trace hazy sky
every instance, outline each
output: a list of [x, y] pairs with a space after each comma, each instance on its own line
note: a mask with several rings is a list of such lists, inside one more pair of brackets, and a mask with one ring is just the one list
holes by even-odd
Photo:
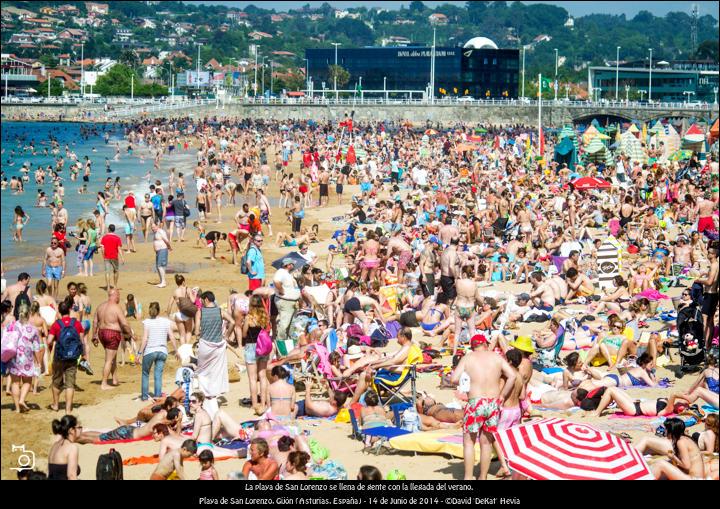
[[[681, 1], [657, 1], [653, 2], [645, 1], [525, 1], [526, 4], [541, 3], [556, 5], [565, 8], [572, 16], [580, 16], [593, 13], [612, 14], [624, 14], [628, 17], [633, 17], [641, 10], [647, 10], [657, 16], [663, 16], [669, 12], [676, 11], [681, 11], [690, 13], [693, 3], [698, 4], [700, 16], [709, 14], [717, 18], [720, 1], [699, 1], [695, 2]], [[284, 11], [299, 8], [308, 3], [313, 7], [322, 5], [325, 1], [274, 1], [270, 2], [258, 1], [188, 1], [192, 4], [203, 4], [222, 5], [242, 7], [252, 4], [264, 8], [273, 8], [277, 11]], [[398, 9], [403, 5], [409, 5], [410, 1], [342, 1], [326, 0], [331, 5], [338, 8], [365, 6], [369, 8], [376, 7], [388, 9]], [[424, 1], [426, 5], [432, 7], [448, 3], [449, 4], [464, 5], [465, 1]]]

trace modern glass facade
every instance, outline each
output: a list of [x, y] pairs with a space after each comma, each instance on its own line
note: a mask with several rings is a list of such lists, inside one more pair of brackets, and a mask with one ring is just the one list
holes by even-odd
[[[707, 70], [679, 68], [679, 69], [652, 68], [652, 101], [671, 102], [683, 102], [687, 100], [713, 103], [715, 95], [713, 89], [718, 87], [719, 70]], [[630, 87], [630, 91], [634, 96], [638, 90], [646, 91], [643, 98], [647, 99], [650, 80], [649, 68], [636, 67], [630, 68], [620, 66], [618, 74], [619, 90], [618, 99], [626, 99], [626, 85]], [[607, 99], [615, 99], [616, 75], [615, 67], [590, 67], [590, 81], [594, 90], [599, 89], [600, 97]], [[692, 91], [694, 95], [683, 93]]]
[[[435, 97], [468, 95], [477, 98], [514, 98], [518, 96], [519, 50], [497, 49], [475, 49], [456, 47], [435, 47]], [[337, 64], [350, 73], [350, 81], [342, 88], [355, 90], [361, 79], [363, 90], [402, 90], [425, 91], [431, 83], [431, 47], [375, 47], [344, 49], [337, 48]], [[324, 81], [326, 90], [333, 90], [333, 84], [329, 74], [329, 67], [335, 63], [335, 48], [306, 50], [310, 77], [313, 81], [315, 91], [321, 90]]]

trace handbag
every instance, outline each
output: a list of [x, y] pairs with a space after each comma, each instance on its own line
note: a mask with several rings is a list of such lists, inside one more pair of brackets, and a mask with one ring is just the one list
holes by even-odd
[[257, 356], [268, 356], [272, 352], [273, 344], [269, 334], [266, 329], [262, 329], [258, 335], [256, 343], [255, 351]]
[[186, 202], [183, 202], [183, 216], [186, 218], [190, 216], [191, 214], [191, 212]]
[[189, 318], [195, 317], [198, 308], [193, 300], [188, 297], [186, 292], [186, 296], [178, 298], [178, 308], [180, 312], [184, 315]]

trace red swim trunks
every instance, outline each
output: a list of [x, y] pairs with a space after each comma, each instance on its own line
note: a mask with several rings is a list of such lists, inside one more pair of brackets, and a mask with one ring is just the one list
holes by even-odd
[[471, 398], [468, 402], [464, 410], [463, 423], [463, 433], [476, 433], [483, 431], [490, 433], [496, 432], [500, 415], [499, 401], [494, 398]]
[[230, 244], [232, 249], [236, 251], [239, 250], [239, 245], [238, 243], [235, 235], [231, 233], [228, 233], [228, 241]]
[[121, 342], [123, 338], [122, 333], [119, 331], [107, 329], [100, 329], [98, 332], [98, 336], [101, 343], [106, 350], [118, 350]]
[[698, 225], [698, 233], [702, 233], [706, 230], [710, 230], [710, 231], [714, 230], [714, 224], [712, 216], [708, 216], [699, 218]]

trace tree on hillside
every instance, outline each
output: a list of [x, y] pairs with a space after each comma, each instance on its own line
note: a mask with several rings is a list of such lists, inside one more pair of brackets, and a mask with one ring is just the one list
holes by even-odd
[[469, 18], [472, 23], [479, 23], [483, 22], [487, 7], [490, 2], [482, 1], [467, 1], [466, 4], [466, 9], [467, 9]]
[[117, 64], [112, 67], [103, 75], [98, 78], [94, 91], [104, 96], [127, 96], [131, 95], [132, 79], [134, 75], [134, 96], [150, 96], [167, 95], [168, 92], [166, 87], [156, 84], [143, 84], [138, 74], [134, 70], [127, 66], [122, 64]]
[[703, 60], [708, 59], [717, 62], [720, 57], [719, 45], [717, 39], [715, 40], [706, 40], [700, 43], [697, 49], [695, 54], [695, 58]]
[[409, 6], [409, 10], [413, 13], [419, 13], [425, 10], [427, 8], [426, 7], [423, 2], [418, 0], [415, 0], [411, 2]]
[[330, 84], [334, 85], [336, 77], [337, 79], [337, 87], [341, 88], [348, 83], [350, 78], [350, 74], [347, 70], [342, 67], [338, 65], [330, 65], [328, 69], [329, 69], [329, 78]]

